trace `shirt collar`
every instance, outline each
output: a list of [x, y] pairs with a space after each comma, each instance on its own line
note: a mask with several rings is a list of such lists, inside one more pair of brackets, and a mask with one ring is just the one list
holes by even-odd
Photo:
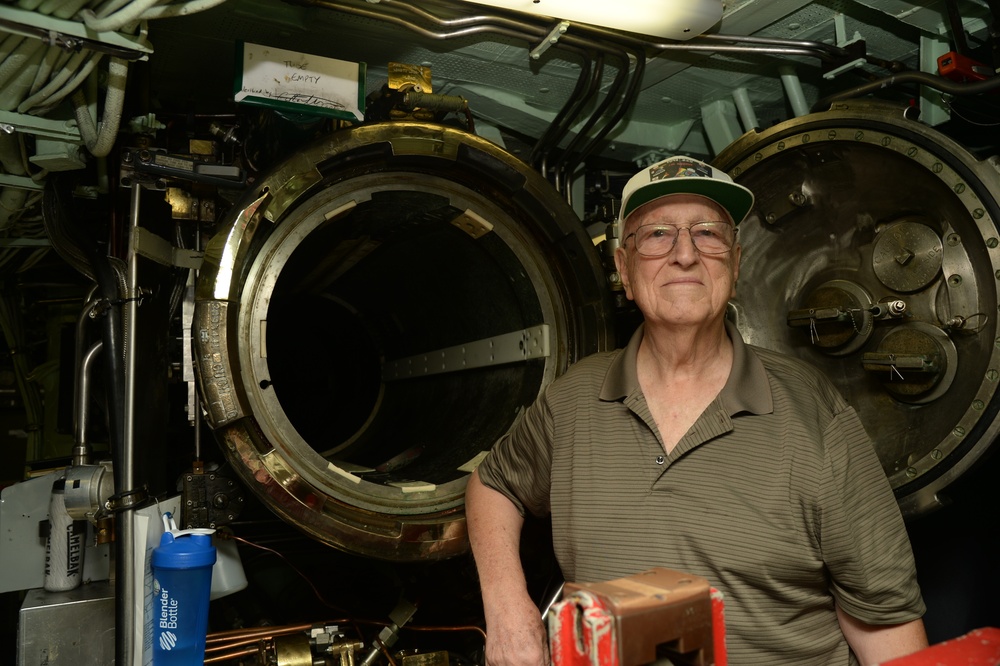
[[[728, 379], [718, 397], [721, 406], [732, 416], [744, 411], [756, 414], [772, 413], [773, 401], [766, 369], [751, 347], [745, 343], [736, 325], [727, 319], [724, 325], [733, 345], [733, 365]], [[638, 351], [644, 332], [644, 324], [640, 324], [626, 346], [612, 361], [600, 390], [599, 399], [607, 401], [625, 400], [629, 395], [641, 393], [637, 375], [637, 361]]]

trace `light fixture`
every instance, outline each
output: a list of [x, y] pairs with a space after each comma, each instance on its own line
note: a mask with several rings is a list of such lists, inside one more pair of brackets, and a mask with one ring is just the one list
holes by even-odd
[[672, 40], [684, 41], [700, 35], [717, 23], [721, 19], [723, 8], [721, 0], [480, 0], [467, 0], [476, 4], [485, 5], [563, 20], [582, 23]]

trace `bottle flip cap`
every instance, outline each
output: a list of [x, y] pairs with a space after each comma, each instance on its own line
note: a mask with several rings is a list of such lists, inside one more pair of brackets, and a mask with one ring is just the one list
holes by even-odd
[[162, 517], [164, 528], [159, 547], [153, 550], [152, 563], [153, 568], [172, 569], [184, 569], [213, 566], [217, 556], [216, 550], [212, 543], [211, 536], [216, 530], [207, 528], [195, 528], [179, 530], [170, 512], [165, 512]]

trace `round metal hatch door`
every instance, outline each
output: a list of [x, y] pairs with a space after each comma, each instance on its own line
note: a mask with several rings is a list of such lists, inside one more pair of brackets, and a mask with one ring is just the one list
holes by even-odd
[[859, 412], [905, 515], [916, 515], [940, 505], [938, 493], [979, 459], [997, 435], [999, 363], [997, 330], [1000, 236], [998, 232], [1000, 185], [997, 162], [980, 160], [935, 130], [905, 117], [902, 109], [877, 104], [851, 103], [777, 125], [763, 132], [747, 134], [720, 154], [714, 163], [756, 193], [755, 211], [739, 228], [744, 250], [734, 312], [747, 341], [793, 354], [822, 368]]
[[410, 561], [450, 557], [467, 549], [463, 496], [468, 476], [488, 449], [544, 387], [578, 357], [614, 346], [606, 278], [595, 248], [572, 210], [540, 175], [496, 145], [460, 130], [429, 124], [402, 122], [343, 130], [302, 151], [272, 171], [240, 205], [208, 247], [197, 290], [194, 331], [199, 382], [210, 424], [242, 478], [272, 511], [319, 540], [346, 551], [387, 560]]

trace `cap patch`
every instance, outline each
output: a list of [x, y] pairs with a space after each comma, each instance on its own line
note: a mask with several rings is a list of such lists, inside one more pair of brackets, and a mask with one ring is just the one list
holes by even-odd
[[685, 177], [712, 177], [712, 168], [700, 162], [678, 159], [674, 159], [656, 164], [649, 168], [649, 177], [651, 182], [670, 178]]

